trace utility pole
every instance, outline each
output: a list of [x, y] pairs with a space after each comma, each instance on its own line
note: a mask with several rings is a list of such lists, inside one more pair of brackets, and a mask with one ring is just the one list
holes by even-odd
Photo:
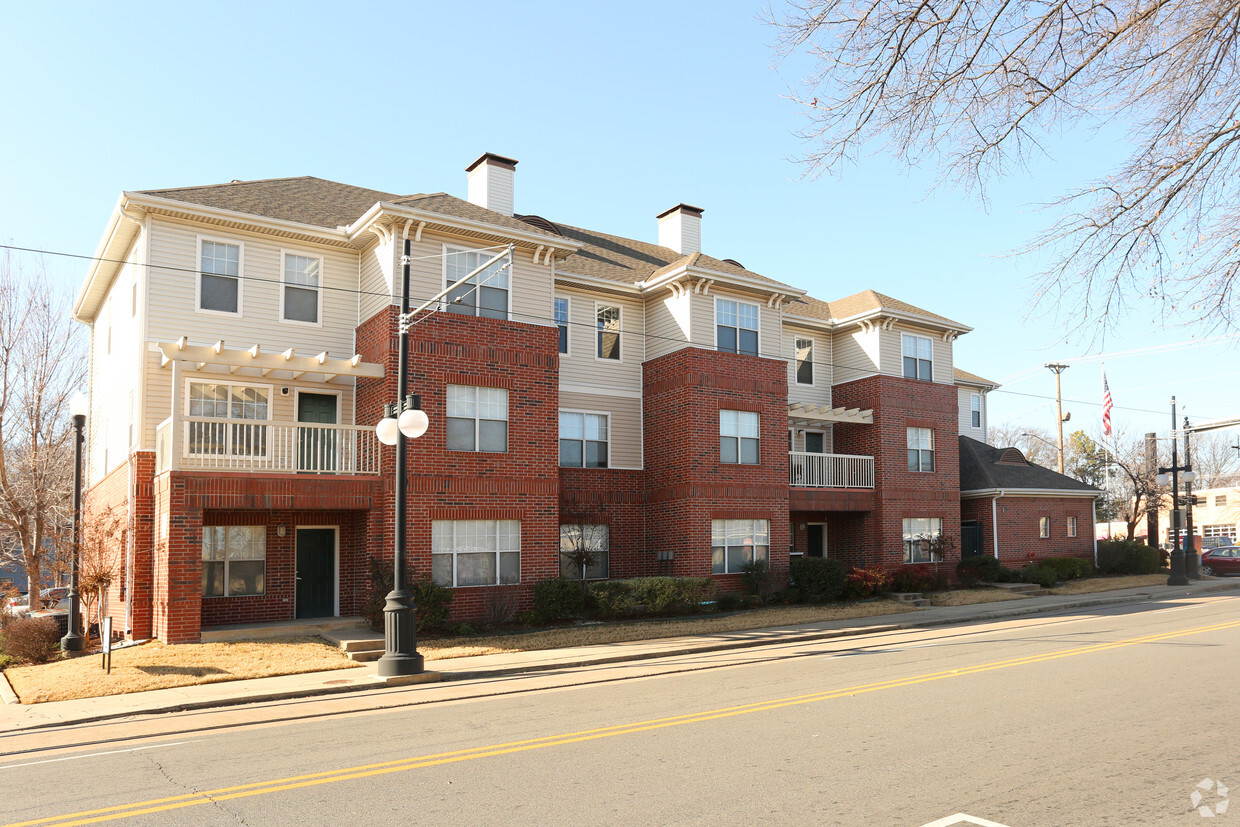
[[1063, 423], [1065, 419], [1062, 409], [1061, 381], [1060, 374], [1070, 366], [1065, 364], [1049, 363], [1044, 366], [1055, 373], [1058, 446], [1058, 473], [1065, 474]]

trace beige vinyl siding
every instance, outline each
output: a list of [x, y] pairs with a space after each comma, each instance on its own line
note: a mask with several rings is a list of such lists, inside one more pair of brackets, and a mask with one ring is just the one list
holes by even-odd
[[144, 426], [141, 438], [142, 450], [155, 450], [155, 435], [158, 425], [171, 416], [171, 388], [172, 374], [171, 365], [161, 368], [162, 354], [149, 343], [144, 359], [145, 383], [145, 401], [143, 413]]
[[[646, 359], [642, 333], [642, 304], [640, 300], [570, 288], [556, 287], [555, 296], [569, 298], [569, 353], [560, 357], [560, 384], [640, 394], [642, 386], [642, 362]], [[620, 361], [597, 359], [597, 327], [596, 306], [618, 306], [621, 310]], [[544, 313], [551, 315], [552, 303], [549, 295]]]
[[[290, 347], [305, 355], [327, 351], [331, 357], [346, 358], [353, 355], [357, 312], [358, 261], [356, 252], [306, 243], [272, 239], [253, 234], [206, 228], [164, 220], [151, 220], [148, 339], [167, 343], [185, 335], [191, 344], [210, 344], [222, 339], [228, 347], [248, 347], [256, 343], [267, 350], [283, 350]], [[240, 315], [232, 315], [197, 311], [198, 237], [242, 245]], [[280, 299], [282, 291], [282, 251], [296, 255], [322, 257], [321, 325], [282, 322], [280, 318]]]
[[663, 289], [656, 297], [646, 301], [646, 353], [648, 359], [654, 359], [685, 347], [691, 343], [692, 326], [691, 322], [692, 306], [692, 294], [675, 295], [669, 290]]
[[358, 324], [364, 323], [399, 299], [396, 294], [400, 286], [396, 279], [399, 266], [395, 251], [399, 243], [403, 251], [403, 242], [394, 239], [370, 247], [360, 253], [360, 294], [358, 298]]
[[640, 398], [569, 392], [561, 390], [559, 404], [561, 410], [583, 411], [609, 414], [609, 468], [642, 468], [642, 402]]
[[[787, 360], [787, 375], [789, 404], [799, 403], [829, 406], [831, 402], [832, 368], [832, 336], [828, 332], [785, 325], [783, 329], [783, 345], [782, 356]], [[801, 385], [796, 383], [796, 341], [799, 337], [812, 339], [814, 344], [813, 361], [813, 385]]]
[[758, 355], [769, 358], [781, 358], [780, 332], [782, 322], [779, 312], [767, 305], [765, 299], [745, 294], [713, 289], [709, 294], [691, 294], [693, 339], [694, 345], [710, 349], [717, 349], [716, 310], [716, 299], [722, 299], [754, 305], [758, 308]]
[[[129, 252], [103, 300], [91, 331], [89, 391], [90, 401], [85, 436], [86, 476], [89, 485], [99, 482], [111, 471], [127, 462], [131, 446], [130, 425], [139, 408], [140, 318], [132, 314], [133, 284], [138, 276], [137, 253], [135, 248]], [[138, 442], [137, 423], [134, 422], [133, 442]]]
[[857, 326], [833, 338], [833, 383], [837, 384], [855, 380], [878, 373], [880, 340], [878, 329], [863, 330]]
[[954, 384], [953, 357], [953, 344], [944, 340], [942, 331], [933, 331], [904, 326], [895, 326], [888, 330], [880, 331], [881, 345], [882, 373], [894, 376], [903, 376], [902, 348], [902, 334], [906, 333], [930, 339], [932, 343], [933, 361], [933, 379], [934, 383]]
[[824, 435], [824, 453], [833, 453], [833, 426], [829, 424], [825, 424], [820, 426], [794, 426], [792, 438], [792, 451], [801, 452], [805, 451], [805, 432], [809, 431], [814, 432], [822, 432]]
[[[959, 409], [958, 427], [960, 435], [967, 436], [982, 442], [986, 441], [985, 437], [987, 424], [986, 417], [986, 398], [984, 393], [979, 389], [967, 387], [958, 387]], [[971, 410], [971, 398], [974, 394], [980, 397], [980, 428], [972, 427]]]

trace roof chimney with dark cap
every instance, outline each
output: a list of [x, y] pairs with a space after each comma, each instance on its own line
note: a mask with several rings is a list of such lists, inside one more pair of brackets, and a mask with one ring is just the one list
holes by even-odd
[[686, 255], [701, 251], [701, 218], [704, 210], [682, 203], [658, 215], [658, 244]]
[[515, 189], [515, 167], [519, 161], [491, 153], [485, 153], [466, 168], [468, 175], [468, 201], [484, 208], [509, 216], [514, 215]]

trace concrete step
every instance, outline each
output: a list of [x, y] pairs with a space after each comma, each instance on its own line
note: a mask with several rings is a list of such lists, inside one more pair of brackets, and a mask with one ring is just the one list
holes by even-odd
[[351, 651], [347, 652], [349, 659], [359, 662], [370, 662], [378, 660], [385, 652], [384, 648], [360, 651]]

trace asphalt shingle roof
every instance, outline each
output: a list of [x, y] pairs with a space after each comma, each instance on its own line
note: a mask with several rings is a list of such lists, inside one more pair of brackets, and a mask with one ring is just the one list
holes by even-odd
[[957, 382], [986, 386], [996, 388], [1000, 386], [998, 383], [987, 380], [981, 377], [958, 368], [953, 368], [954, 378]]
[[960, 487], [962, 492], [993, 489], [1012, 489], [1061, 490], [1068, 494], [1102, 493], [1097, 489], [1070, 477], [1032, 463], [1016, 464], [1009, 462], [998, 462], [1004, 453], [1016, 449], [996, 448], [966, 436], [959, 436]]
[[803, 303], [794, 305], [790, 312], [794, 314], [827, 321], [837, 321], [854, 317], [868, 313], [877, 313], [886, 310], [916, 315], [950, 328], [967, 329], [967, 326], [932, 312], [873, 290], [866, 290], [838, 300], [826, 301], [806, 296], [801, 299]]
[[409, 197], [358, 187], [318, 178], [306, 176], [300, 177], [231, 182], [227, 184], [143, 191], [143, 194], [244, 213], [333, 229], [350, 224], [378, 201], [397, 201]]

